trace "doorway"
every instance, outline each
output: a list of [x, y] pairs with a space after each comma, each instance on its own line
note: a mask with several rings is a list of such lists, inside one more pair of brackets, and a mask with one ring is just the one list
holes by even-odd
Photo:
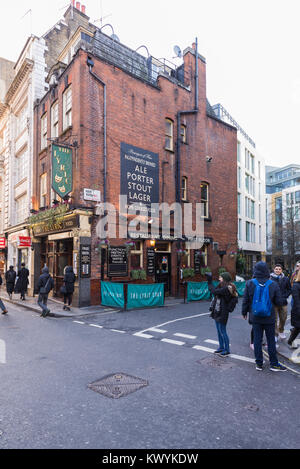
[[160, 253], [156, 252], [155, 259], [155, 279], [156, 283], [164, 283], [165, 295], [169, 297], [171, 290], [171, 254], [169, 253]]

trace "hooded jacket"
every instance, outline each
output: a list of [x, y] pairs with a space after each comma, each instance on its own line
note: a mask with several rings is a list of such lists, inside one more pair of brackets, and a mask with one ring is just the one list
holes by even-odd
[[[249, 320], [250, 324], [254, 323], [265, 324], [274, 324], [276, 319], [274, 306], [283, 306], [286, 300], [282, 297], [278, 283], [272, 282], [269, 286], [269, 294], [272, 305], [271, 314], [269, 317], [262, 317], [254, 316], [252, 312], [252, 305], [255, 289], [255, 283], [251, 280], [246, 283], [245, 291], [243, 297], [242, 310], [242, 314], [245, 318], [249, 312]], [[258, 262], [254, 268], [253, 278], [257, 278], [258, 282], [264, 285], [270, 278], [270, 273], [267, 264], [264, 262]]]
[[73, 293], [74, 291], [74, 286], [75, 280], [76, 278], [72, 267], [70, 266], [69, 265], [66, 269], [66, 270], [64, 278], [64, 285], [65, 283], [67, 293]]
[[39, 292], [42, 287], [46, 287], [45, 286], [50, 276], [50, 288], [51, 291], [54, 287], [54, 282], [52, 278], [49, 273], [49, 271], [48, 267], [44, 267], [42, 270], [42, 273], [39, 278], [37, 287]]

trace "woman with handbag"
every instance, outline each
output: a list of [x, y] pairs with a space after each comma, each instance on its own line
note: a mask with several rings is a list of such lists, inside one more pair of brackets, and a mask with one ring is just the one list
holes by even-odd
[[205, 274], [207, 278], [209, 291], [214, 295], [214, 298], [211, 305], [211, 316], [215, 321], [218, 335], [219, 347], [215, 352], [217, 354], [223, 357], [230, 355], [230, 346], [229, 339], [226, 328], [229, 316], [229, 313], [233, 311], [238, 301], [238, 294], [235, 286], [232, 282], [231, 275], [227, 272], [220, 274], [219, 280], [220, 282], [218, 286], [214, 287], [212, 280], [212, 275], [208, 273]]
[[64, 304], [63, 309], [66, 310], [70, 311], [70, 307], [72, 303], [72, 298], [74, 291], [74, 285], [76, 278], [73, 269], [73, 267], [69, 266], [65, 268], [64, 283], [60, 290], [61, 292], [64, 296]]

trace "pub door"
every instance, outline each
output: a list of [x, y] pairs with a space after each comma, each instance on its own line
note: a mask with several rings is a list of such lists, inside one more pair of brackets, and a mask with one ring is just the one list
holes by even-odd
[[165, 286], [165, 295], [167, 296], [170, 294], [171, 290], [171, 254], [167, 253], [160, 253], [156, 252], [155, 259], [155, 279], [156, 283], [163, 283]]
[[54, 277], [54, 296], [60, 297], [64, 296], [60, 293], [60, 289], [63, 284], [63, 282], [65, 271], [66, 266], [72, 266], [73, 252], [73, 238], [70, 239], [64, 239], [57, 241], [55, 241], [56, 247], [54, 254], [53, 279]]

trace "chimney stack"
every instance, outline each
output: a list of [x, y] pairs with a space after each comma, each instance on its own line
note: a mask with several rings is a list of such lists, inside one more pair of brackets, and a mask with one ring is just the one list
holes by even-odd
[[76, 4], [76, 10], [77, 8], [80, 12], [80, 6], [81, 6], [80, 2], [77, 1]]
[[83, 5], [81, 7], [81, 12], [84, 14], [86, 14], [86, 7], [87, 6]]

